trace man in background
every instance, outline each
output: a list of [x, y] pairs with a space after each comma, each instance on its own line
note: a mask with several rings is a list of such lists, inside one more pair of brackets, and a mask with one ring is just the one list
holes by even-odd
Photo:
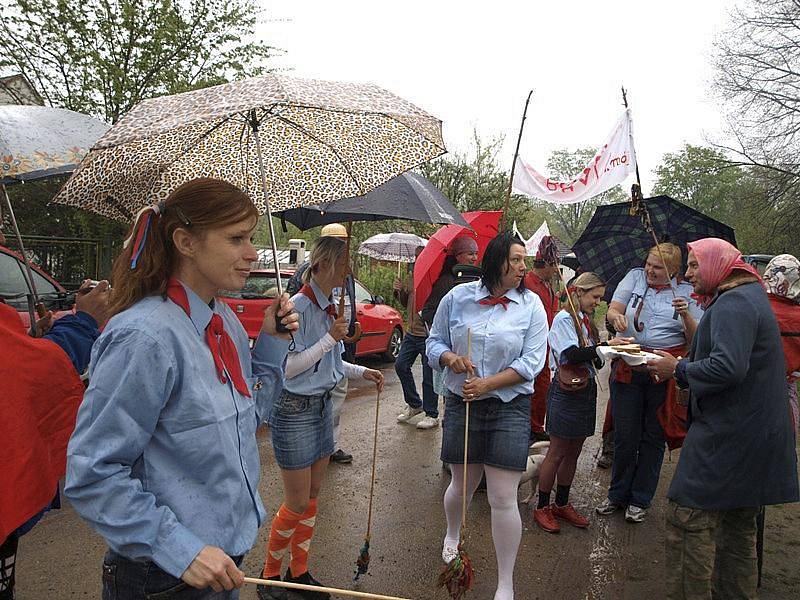
[[[525, 276], [524, 283], [527, 288], [539, 297], [545, 309], [549, 328], [552, 324], [553, 318], [559, 311], [559, 299], [554, 289], [553, 282], [560, 272], [557, 260], [557, 252], [551, 251], [550, 247], [554, 242], [552, 236], [545, 236], [540, 243], [533, 261], [533, 267]], [[547, 397], [551, 376], [550, 369], [545, 366], [534, 381], [534, 392], [531, 399], [530, 420], [530, 442], [550, 440], [544, 429], [546, 410]]]

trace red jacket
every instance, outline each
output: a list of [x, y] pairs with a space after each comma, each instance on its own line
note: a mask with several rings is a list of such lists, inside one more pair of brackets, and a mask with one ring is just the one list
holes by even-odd
[[552, 325], [553, 319], [560, 309], [558, 296], [553, 290], [550, 285], [532, 271], [528, 271], [525, 277], [524, 282], [525, 286], [539, 297], [543, 304], [547, 315], [548, 326]]
[[3, 383], [2, 406], [4, 415], [0, 421], [0, 436], [4, 447], [3, 466], [0, 470], [0, 542], [6, 539], [8, 535], [49, 504], [55, 494], [59, 480], [65, 473], [67, 444], [74, 428], [77, 411], [83, 397], [84, 387], [67, 354], [54, 342], [44, 339], [35, 339], [28, 336], [16, 311], [7, 305], [0, 303], [0, 377]]

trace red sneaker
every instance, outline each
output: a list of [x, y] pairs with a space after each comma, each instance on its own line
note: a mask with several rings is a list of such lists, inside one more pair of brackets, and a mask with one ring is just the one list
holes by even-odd
[[589, 520], [585, 517], [579, 514], [574, 508], [571, 503], [570, 503], [565, 506], [561, 507], [554, 504], [551, 505], [552, 509], [552, 515], [556, 518], [564, 520], [576, 527], [583, 528], [587, 528], [589, 525]]
[[553, 514], [553, 504], [539, 509], [534, 509], [533, 514], [534, 521], [540, 528], [549, 533], [560, 533], [560, 526]]

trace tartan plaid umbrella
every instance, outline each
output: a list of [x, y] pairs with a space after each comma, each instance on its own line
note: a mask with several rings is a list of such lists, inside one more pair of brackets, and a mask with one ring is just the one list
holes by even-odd
[[[610, 299], [618, 283], [631, 268], [642, 266], [650, 249], [654, 244], [653, 235], [644, 229], [641, 218], [630, 214], [631, 202], [599, 206], [584, 231], [572, 247], [582, 270], [595, 272], [606, 281], [606, 300]], [[685, 261], [687, 252], [686, 243], [709, 237], [718, 237], [736, 245], [734, 229], [667, 196], [662, 195], [645, 199], [644, 203], [650, 215], [652, 225], [659, 242], [670, 242], [680, 247]]]

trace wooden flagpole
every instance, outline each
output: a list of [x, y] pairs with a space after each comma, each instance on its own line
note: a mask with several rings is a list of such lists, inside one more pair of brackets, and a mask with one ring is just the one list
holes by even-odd
[[528, 106], [530, 101], [533, 90], [530, 90], [526, 100], [518, 135], [516, 146], [512, 163], [508, 185], [505, 200], [502, 218], [500, 227], [500, 231], [504, 231], [507, 225], [508, 213], [516, 162], [518, 155], [525, 122], [527, 113]]

